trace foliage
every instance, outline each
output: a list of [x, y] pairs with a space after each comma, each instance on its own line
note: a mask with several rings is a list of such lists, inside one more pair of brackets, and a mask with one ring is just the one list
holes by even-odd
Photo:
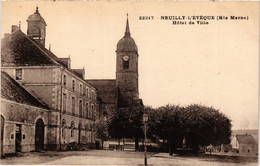
[[149, 109], [149, 115], [150, 119], [148, 124], [149, 128], [148, 132], [149, 136], [153, 137], [157, 137], [161, 139], [168, 140], [169, 146], [173, 151], [177, 147], [182, 145], [182, 141], [185, 137], [187, 145], [192, 147], [195, 153], [198, 149], [198, 145], [205, 146], [212, 144], [214, 145], [227, 144], [230, 142], [231, 127], [231, 121], [225, 115], [221, 113], [217, 110], [213, 108], [199, 105], [190, 105], [186, 107], [182, 107], [174, 105], [165, 105], [167, 106], [160, 107], [156, 109]]
[[212, 107], [205, 106], [193, 104], [186, 107], [181, 107], [177, 105], [168, 105], [164, 106], [154, 109], [148, 106], [144, 107], [139, 107], [121, 108], [116, 110], [111, 117], [109, 121], [108, 127], [109, 135], [113, 138], [121, 139], [124, 138], [136, 138], [137, 140], [144, 137], [143, 132], [143, 122], [142, 117], [145, 112], [149, 114], [148, 127], [147, 135], [150, 139], [155, 140], [162, 139], [167, 140], [171, 153], [178, 147], [182, 146], [183, 139], [185, 138], [186, 142], [186, 145], [193, 148], [194, 152], [198, 151], [198, 146], [207, 146], [210, 144], [215, 145], [226, 144], [230, 143], [231, 127], [231, 123], [230, 119], [220, 112]]
[[119, 140], [123, 138], [135, 138], [136, 140], [136, 148], [138, 148], [138, 140], [139, 138], [143, 138], [143, 126], [142, 117], [144, 108], [140, 106], [131, 106], [133, 107], [125, 108], [118, 108], [112, 115], [109, 121], [109, 128], [108, 126], [109, 135], [113, 138], [119, 139]]
[[111, 118], [110, 116], [108, 127], [109, 135], [113, 138], [120, 139], [124, 138], [128, 138], [129, 134], [128, 129], [128, 124], [129, 114], [127, 110], [128, 109], [122, 109], [118, 108], [113, 112]]
[[109, 137], [108, 130], [108, 122], [103, 119], [100, 119], [96, 124], [96, 134], [97, 138], [101, 139], [103, 141], [107, 141]]

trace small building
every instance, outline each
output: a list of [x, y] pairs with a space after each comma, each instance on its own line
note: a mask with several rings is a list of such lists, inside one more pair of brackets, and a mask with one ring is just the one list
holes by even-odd
[[231, 141], [232, 149], [241, 154], [257, 154], [258, 152], [258, 145], [253, 136], [252, 135], [244, 134], [240, 134], [235, 136], [231, 139]]
[[3, 145], [1, 151], [5, 154], [19, 152], [27, 152], [38, 149], [42, 149], [49, 144], [49, 137], [52, 136], [45, 133], [48, 129], [48, 125], [54, 125], [53, 119], [47, 117], [55, 117], [55, 112], [54, 114], [50, 111], [46, 105], [40, 102], [35, 98], [18, 83], [13, 79], [5, 72], [1, 72], [1, 114], [5, 121], [1, 128], [3, 135]]

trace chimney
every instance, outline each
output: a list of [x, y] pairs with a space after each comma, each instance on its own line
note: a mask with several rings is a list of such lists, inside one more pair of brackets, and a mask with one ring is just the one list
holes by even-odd
[[18, 30], [19, 30], [19, 27], [16, 25], [12, 25], [11, 32], [13, 33]]
[[9, 33], [5, 33], [4, 36], [4, 38], [9, 39], [11, 34]]

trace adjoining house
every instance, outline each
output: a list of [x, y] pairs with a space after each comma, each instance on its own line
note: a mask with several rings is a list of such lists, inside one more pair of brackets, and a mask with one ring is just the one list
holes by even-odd
[[5, 72], [1, 72], [1, 113], [5, 121], [4, 125], [1, 129], [4, 134], [3, 137], [4, 142], [2, 148], [4, 154], [10, 153], [21, 152], [26, 152], [38, 149], [43, 149], [46, 145], [50, 143], [51, 139], [49, 139], [49, 135], [43, 133], [47, 131], [47, 124], [50, 124], [49, 119], [53, 115], [46, 105], [40, 102], [35, 98], [18, 83]]

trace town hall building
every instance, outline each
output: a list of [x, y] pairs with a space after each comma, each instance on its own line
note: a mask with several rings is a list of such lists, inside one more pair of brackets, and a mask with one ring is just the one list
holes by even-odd
[[11, 34], [5, 34], [1, 44], [1, 117], [1, 137], [1, 154], [39, 150], [67, 150], [69, 144], [74, 143], [90, 146], [96, 142], [95, 125], [99, 119], [109, 116], [112, 112], [118, 108], [125, 108], [134, 105], [143, 105], [142, 101], [139, 97], [138, 82], [138, 50], [134, 40], [131, 36], [129, 26], [129, 22], [127, 17], [125, 34], [121, 40], [117, 43], [116, 54], [116, 79], [107, 79], [91, 80], [85, 79], [85, 69], [71, 69], [71, 58], [59, 58], [48, 49], [45, 48], [46, 30], [47, 23], [41, 15], [37, 6], [35, 12], [26, 19], [28, 25], [27, 34], [21, 31], [20, 26], [13, 25], [11, 29]]

